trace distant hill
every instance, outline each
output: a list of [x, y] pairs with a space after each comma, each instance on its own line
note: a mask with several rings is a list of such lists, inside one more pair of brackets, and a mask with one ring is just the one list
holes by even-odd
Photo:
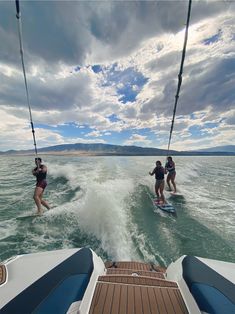
[[229, 145], [225, 146], [219, 146], [211, 148], [203, 149], [197, 151], [201, 152], [222, 152], [231, 153], [235, 153], [235, 145]]
[[[89, 144], [77, 143], [75, 144], [68, 144], [51, 146], [38, 149], [38, 154], [51, 154], [66, 155], [72, 154], [102, 156], [166, 156], [168, 150], [162, 149], [153, 148], [134, 146], [126, 146], [107, 144], [99, 143], [93, 144]], [[229, 146], [224, 146], [212, 148], [205, 149], [197, 151], [180, 151], [170, 150], [169, 155], [183, 155], [187, 156], [206, 155], [235, 155], [235, 146], [231, 145]], [[28, 155], [34, 154], [34, 149], [30, 150], [11, 150], [4, 152], [0, 152], [0, 155]]]
[[[164, 150], [155, 148], [150, 148], [134, 146], [127, 146], [115, 145], [99, 143], [93, 144], [88, 144], [79, 143], [75, 144], [68, 144], [51, 146], [38, 149], [38, 153], [70, 154], [78, 152], [76, 153], [95, 155], [131, 155], [135, 156], [142, 155], [166, 155], [167, 151], [168, 150]], [[19, 155], [30, 154], [34, 153], [34, 150], [22, 150], [18, 151], [14, 150], [10, 150], [8, 151], [0, 153], [1, 155], [5, 154], [9, 155]], [[176, 151], [171, 151], [172, 154], [177, 153]]]

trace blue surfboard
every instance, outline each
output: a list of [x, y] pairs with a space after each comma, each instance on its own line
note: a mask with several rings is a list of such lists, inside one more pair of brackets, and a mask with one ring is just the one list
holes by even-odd
[[155, 198], [154, 200], [153, 198], [153, 203], [155, 207], [163, 211], [170, 213], [175, 213], [176, 211], [174, 207], [173, 208], [172, 204], [169, 203], [163, 204], [160, 202]]

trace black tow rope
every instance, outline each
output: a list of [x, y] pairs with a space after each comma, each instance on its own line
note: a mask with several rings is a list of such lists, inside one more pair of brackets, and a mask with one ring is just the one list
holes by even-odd
[[183, 67], [186, 53], [186, 49], [188, 36], [188, 32], [190, 17], [191, 12], [191, 8], [192, 0], [189, 0], [188, 9], [186, 26], [185, 31], [184, 43], [183, 48], [181, 61], [180, 70], [178, 76], [178, 82], [177, 91], [175, 97], [175, 101], [174, 105], [173, 114], [170, 131], [169, 139], [168, 143], [167, 156], [169, 155], [170, 143], [171, 143], [172, 133], [173, 131], [175, 118], [177, 105], [178, 103], [179, 95], [182, 82]]
[[28, 88], [26, 74], [24, 62], [23, 48], [22, 35], [22, 30], [20, 9], [19, 0], [15, 0], [16, 8], [16, 16], [18, 23], [18, 32], [19, 36], [20, 50], [22, 66], [23, 71], [24, 79], [26, 94], [27, 102], [29, 111], [30, 121], [33, 137], [34, 147], [36, 158], [37, 156], [37, 149], [35, 132], [33, 122], [32, 114], [30, 105]]

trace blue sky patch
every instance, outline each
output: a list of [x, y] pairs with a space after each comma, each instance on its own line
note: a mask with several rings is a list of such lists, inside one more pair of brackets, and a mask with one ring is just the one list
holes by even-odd
[[222, 31], [220, 30], [219, 29], [218, 33], [204, 40], [203, 42], [205, 45], [209, 45], [218, 41], [221, 35]]
[[39, 128], [51, 130], [54, 130], [58, 127], [52, 126], [51, 126], [43, 124], [38, 123], [34, 123], [34, 128]]
[[122, 120], [118, 118], [116, 114], [112, 114], [112, 115], [106, 117], [108, 118], [110, 122], [117, 122]]
[[[61, 134], [62, 136], [67, 137], [83, 137], [94, 130], [89, 127], [84, 125], [79, 127], [76, 123], [66, 123], [66, 124], [55, 126], [50, 126], [42, 124], [38, 124], [33, 127], [38, 128], [40, 128], [55, 131]], [[36, 131], [36, 135], [37, 137], [37, 133]]]
[[195, 125], [193, 127], [192, 125], [189, 129], [190, 134], [191, 133], [194, 138], [200, 138], [202, 136], [202, 132], [201, 128], [202, 130], [201, 126]]
[[219, 125], [219, 123], [216, 123], [208, 122], [204, 124], [203, 128], [208, 128], [212, 129], [218, 127]]
[[206, 129], [213, 129], [219, 126], [219, 123], [215, 123], [210, 122], [206, 123], [202, 126], [195, 125], [189, 128], [189, 132], [190, 132], [193, 138], [202, 138], [200, 137], [206, 134], [207, 134], [207, 136], [210, 136], [210, 133], [206, 132]]
[[91, 66], [91, 67], [94, 73], [98, 73], [102, 71], [102, 67], [99, 65], [95, 65]]
[[193, 113], [190, 114], [190, 119], [195, 119], [195, 114]]
[[74, 70], [75, 72], [79, 72], [81, 68], [80, 66], [76, 66]]
[[130, 67], [122, 71], [120, 70], [116, 70], [116, 68], [117, 64], [113, 64], [113, 65], [106, 73], [106, 82], [103, 86], [108, 86], [115, 85], [119, 96], [119, 100], [124, 103], [130, 102], [134, 102], [136, 99], [136, 97], [142, 88], [146, 83], [148, 80], [147, 78], [143, 76], [143, 74], [137, 71], [132, 67]]

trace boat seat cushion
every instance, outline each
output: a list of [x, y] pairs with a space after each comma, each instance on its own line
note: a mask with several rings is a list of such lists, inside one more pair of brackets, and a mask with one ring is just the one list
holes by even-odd
[[[82, 248], [66, 259], [54, 268], [52, 269], [24, 290], [8, 303], [0, 310], [1, 314], [17, 313], [21, 314], [38, 313], [48, 314], [57, 313], [55, 314], [65, 313], [73, 302], [81, 300], [88, 284], [94, 267], [93, 262], [93, 258], [91, 250], [86, 248]], [[63, 302], [62, 311], [53, 311], [49, 310], [52, 305], [51, 304], [55, 301], [61, 305]], [[48, 309], [48, 311], [41, 311], [41, 309]]]
[[200, 260], [193, 256], [187, 256], [182, 260], [183, 273], [183, 277], [187, 285], [198, 305], [201, 311], [218, 314], [221, 313], [235, 313], [235, 285]]
[[66, 313], [71, 304], [74, 302], [81, 300], [86, 289], [87, 285], [89, 281], [89, 276], [86, 274], [77, 275], [71, 276], [63, 281], [63, 282], [58, 284], [58, 285], [37, 308], [33, 313], [38, 314], [62, 313]]
[[195, 298], [200, 309], [205, 311], [208, 313], [219, 313], [223, 314], [228, 313], [232, 314], [233, 313], [235, 314], [235, 304], [231, 302], [229, 298], [228, 298], [218, 290], [215, 288], [208, 285], [195, 283], [191, 287], [191, 291], [194, 297]]

